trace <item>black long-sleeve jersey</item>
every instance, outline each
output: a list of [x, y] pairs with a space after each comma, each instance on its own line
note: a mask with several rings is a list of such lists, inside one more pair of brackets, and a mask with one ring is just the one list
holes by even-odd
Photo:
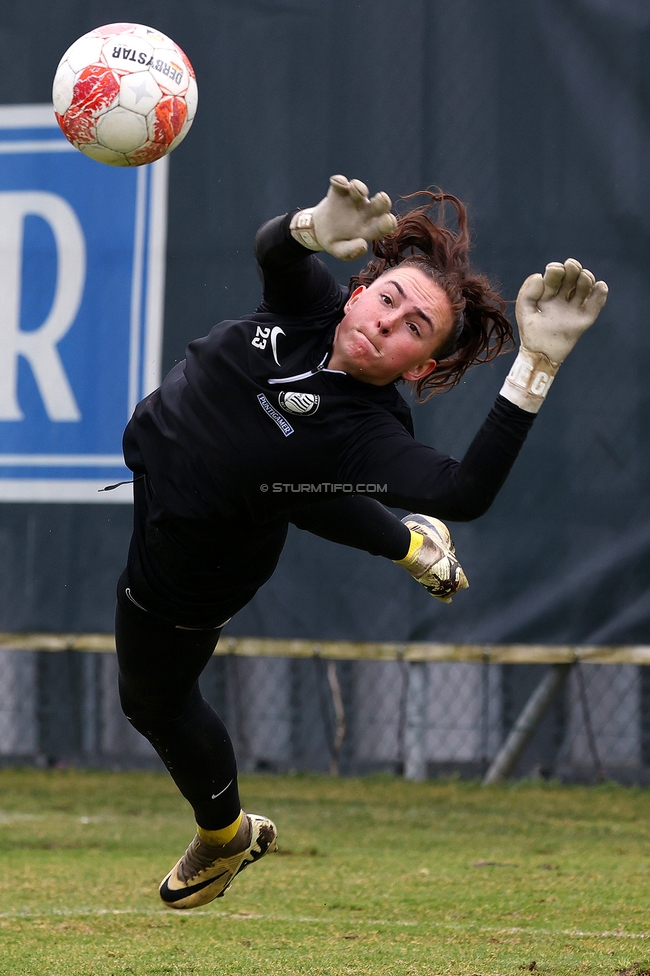
[[158, 389], [139, 404], [125, 434], [125, 459], [135, 473], [145, 472], [154, 494], [153, 509], [186, 519], [216, 520], [246, 517], [260, 524], [290, 519], [291, 510], [324, 502], [335, 493], [366, 492], [388, 505], [452, 520], [471, 520], [486, 511], [504, 481], [535, 417], [500, 396], [461, 462], [415, 440], [409, 408], [393, 383], [379, 387], [327, 368], [336, 327], [343, 316], [349, 290], [337, 284], [325, 264], [290, 237], [289, 214], [266, 223], [257, 234], [256, 251], [264, 282], [263, 302], [254, 313], [216, 325], [207, 336], [189, 344], [186, 359], [175, 366]]

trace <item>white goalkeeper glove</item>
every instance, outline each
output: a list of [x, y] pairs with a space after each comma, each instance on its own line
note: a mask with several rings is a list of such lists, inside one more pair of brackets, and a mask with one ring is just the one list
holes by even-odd
[[445, 603], [451, 603], [453, 596], [461, 589], [469, 586], [466, 576], [455, 554], [455, 549], [447, 526], [438, 519], [418, 514], [412, 514], [401, 520], [411, 531], [411, 544], [406, 557], [394, 562], [404, 568], [435, 597]]
[[536, 413], [540, 408], [561, 364], [582, 335], [594, 322], [607, 299], [608, 289], [605, 281], [596, 281], [593, 274], [584, 268], [574, 259], [570, 258], [563, 263], [551, 263], [546, 266], [545, 273], [532, 275], [521, 285], [516, 304], [516, 315], [520, 336], [520, 349], [501, 391], [501, 395], [528, 412]]
[[361, 256], [367, 251], [368, 243], [394, 232], [397, 226], [397, 219], [390, 213], [391, 199], [386, 193], [380, 192], [370, 199], [368, 187], [359, 180], [348, 181], [344, 176], [337, 175], [330, 178], [330, 187], [326, 196], [316, 207], [298, 211], [291, 220], [290, 228], [292, 237], [312, 251], [324, 251], [341, 260], [352, 260]]

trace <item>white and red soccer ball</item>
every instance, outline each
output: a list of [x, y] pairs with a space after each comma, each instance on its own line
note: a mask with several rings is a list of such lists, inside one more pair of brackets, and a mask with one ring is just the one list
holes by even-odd
[[97, 28], [82, 36], [67, 50], [58, 66], [53, 83], [53, 101], [57, 120], [67, 139], [84, 154], [98, 161], [118, 166], [135, 166], [155, 161], [173, 149], [183, 140], [192, 124], [198, 103], [198, 90], [194, 71], [188, 58], [177, 44], [164, 34], [143, 25], [118, 23]]

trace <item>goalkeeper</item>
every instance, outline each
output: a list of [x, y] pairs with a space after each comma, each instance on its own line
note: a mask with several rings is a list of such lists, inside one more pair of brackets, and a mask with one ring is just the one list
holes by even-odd
[[[434, 595], [446, 600], [467, 584], [442, 518], [467, 521], [485, 512], [505, 480], [560, 365], [605, 303], [607, 288], [572, 258], [524, 281], [516, 305], [521, 347], [496, 403], [460, 462], [414, 440], [410, 413], [395, 384], [409, 382], [419, 397], [454, 386], [471, 365], [488, 361], [512, 342], [502, 298], [468, 265], [469, 238], [464, 206], [453, 196], [428, 193], [428, 205], [395, 219], [386, 193], [370, 198], [365, 184], [333, 176], [327, 196], [313, 209], [296, 211], [270, 221], [259, 230], [255, 249], [264, 280], [263, 302], [255, 313], [215, 326], [207, 337], [194, 341], [160, 387], [138, 405], [124, 435], [125, 460], [134, 473], [134, 529], [126, 569], [119, 581], [116, 633], [122, 706], [129, 720], [152, 744], [196, 814], [197, 836], [160, 886], [161, 898], [172, 908], [191, 908], [223, 895], [238, 871], [275, 848], [276, 828], [267, 818], [241, 811], [233, 747], [224, 724], [199, 693], [198, 680], [228, 619], [246, 604], [274, 571], [290, 522], [324, 537], [398, 561]], [[314, 252], [325, 251], [344, 261], [361, 256], [373, 240], [374, 258], [348, 288], [340, 287]], [[451, 230], [432, 211], [447, 204], [455, 210], [457, 229]], [[401, 521], [376, 500], [419, 513]], [[326, 502], [322, 493], [299, 489], [319, 485], [331, 494]]]

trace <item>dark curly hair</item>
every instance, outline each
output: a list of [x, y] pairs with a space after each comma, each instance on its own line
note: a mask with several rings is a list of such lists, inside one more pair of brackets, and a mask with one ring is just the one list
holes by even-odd
[[[413, 384], [419, 401], [423, 401], [456, 385], [470, 366], [490, 361], [513, 346], [513, 329], [505, 314], [506, 302], [493, 288], [487, 277], [472, 270], [469, 263], [470, 239], [465, 205], [453, 195], [426, 190], [405, 196], [405, 200], [426, 195], [428, 204], [398, 216], [398, 226], [395, 232], [374, 242], [372, 248], [374, 257], [361, 272], [350, 279], [350, 287], [367, 286], [389, 269], [399, 265], [419, 268], [442, 287], [450, 300], [453, 316], [451, 336], [437, 355], [438, 364], [433, 372]], [[450, 203], [456, 213], [457, 232], [452, 231], [445, 223], [445, 203]], [[435, 209], [437, 221], [430, 215]]]

